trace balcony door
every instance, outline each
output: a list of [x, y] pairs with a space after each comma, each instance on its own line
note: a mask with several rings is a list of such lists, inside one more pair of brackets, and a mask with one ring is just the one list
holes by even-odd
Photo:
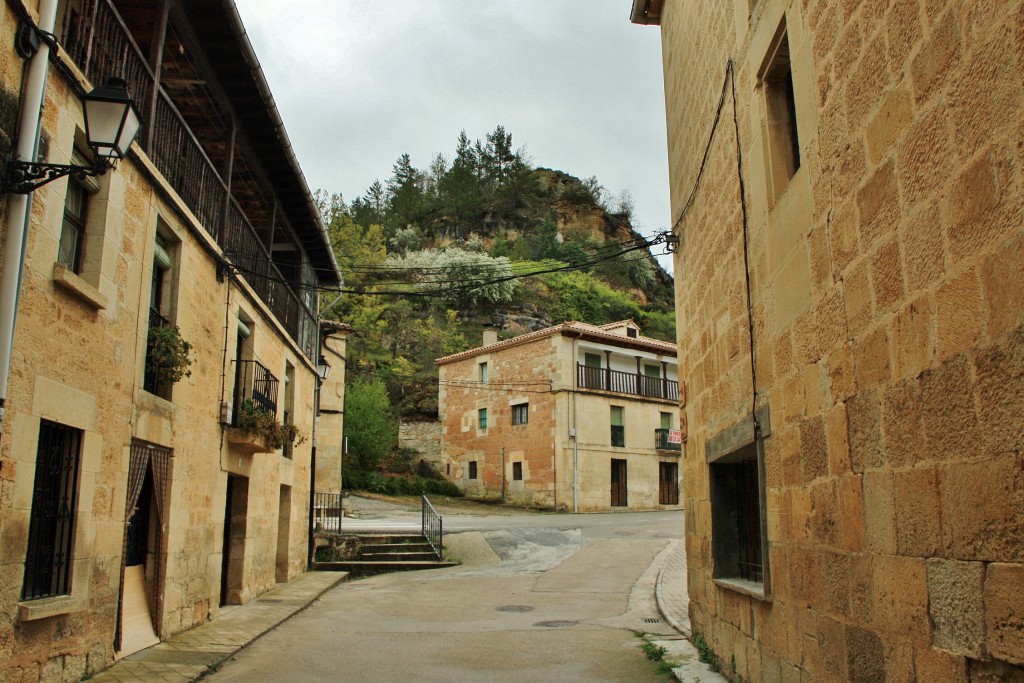
[[611, 459], [611, 506], [620, 506], [624, 507], [628, 505], [627, 494], [627, 461], [623, 459]]
[[678, 464], [671, 462], [661, 462], [659, 465], [659, 504], [664, 505], [678, 505], [679, 498], [678, 475]]
[[603, 384], [602, 362], [600, 354], [590, 353], [586, 353], [584, 365], [584, 380], [583, 384], [586, 388], [601, 389]]

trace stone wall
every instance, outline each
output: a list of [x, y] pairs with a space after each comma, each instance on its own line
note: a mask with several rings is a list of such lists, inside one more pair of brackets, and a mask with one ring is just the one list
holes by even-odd
[[442, 424], [438, 421], [433, 420], [429, 421], [411, 421], [403, 422], [399, 425], [398, 442], [399, 447], [413, 450], [417, 452], [420, 458], [433, 465], [442, 471], [441, 440]]
[[[680, 215], [694, 185], [726, 81], [721, 119], [693, 203], [676, 228], [682, 239], [675, 261], [681, 376], [688, 388], [684, 481], [692, 622], [730, 670], [744, 680], [993, 680], [1021, 675], [1024, 653], [1020, 604], [1024, 598], [1024, 352], [1024, 146], [1024, 12], [1020, 1], [666, 0], [661, 17], [674, 217]], [[762, 591], [743, 592], [714, 579], [708, 443], [752, 414], [752, 352], [756, 370], [756, 405], [770, 413], [771, 435], [764, 439], [763, 477], [769, 577]], [[789, 179], [778, 176], [776, 121], [769, 119], [765, 85], [759, 80], [785, 21], [801, 165]], [[754, 333], [752, 344], [746, 307], [748, 274]], [[729, 58], [735, 59], [734, 80], [725, 81]], [[742, 152], [742, 188], [737, 174], [737, 151]]]

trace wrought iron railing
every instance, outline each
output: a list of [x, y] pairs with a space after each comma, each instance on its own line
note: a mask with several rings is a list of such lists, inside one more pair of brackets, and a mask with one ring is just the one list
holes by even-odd
[[314, 494], [313, 511], [313, 528], [317, 531], [327, 531], [340, 532], [342, 519], [342, 497], [340, 493], [326, 493], [318, 492]]
[[577, 388], [602, 390], [616, 393], [671, 400], [678, 400], [679, 394], [679, 386], [677, 381], [659, 377], [650, 377], [645, 375], [602, 368], [590, 367], [577, 363]]
[[625, 446], [624, 427], [623, 425], [611, 425], [611, 446], [623, 447]]
[[660, 428], [655, 430], [655, 448], [658, 450], [681, 451], [681, 443], [669, 442], [669, 432], [673, 430], [664, 428]]
[[270, 372], [268, 368], [258, 361], [252, 360], [240, 360], [238, 364], [235, 397], [235, 408], [234, 412], [236, 425], [241, 411], [247, 402], [251, 402], [253, 409], [264, 410], [276, 416], [279, 380]]
[[421, 524], [422, 534], [425, 538], [439, 559], [443, 559], [443, 521], [441, 517], [425, 495], [422, 496], [421, 517]]
[[[61, 27], [64, 49], [90, 81], [99, 83], [114, 75], [125, 78], [133, 98], [149, 120], [137, 139], [157, 168], [224, 251], [226, 256], [239, 267], [244, 277], [310, 359], [316, 359], [316, 318], [313, 307], [306, 304], [286, 281], [272, 261], [269, 251], [234, 198], [228, 196], [228, 186], [170, 97], [156, 82], [145, 55], [135, 42], [111, 0], [84, 0], [80, 12], [68, 12], [66, 25]], [[281, 215], [274, 219], [287, 224]]]
[[[150, 350], [147, 344], [147, 359], [145, 367], [143, 390], [153, 394], [158, 394], [161, 388], [160, 375], [160, 369], [150, 363], [149, 358]], [[149, 329], [166, 327], [170, 325], [170, 321], [161, 315], [158, 310], [151, 308], [149, 314]]]

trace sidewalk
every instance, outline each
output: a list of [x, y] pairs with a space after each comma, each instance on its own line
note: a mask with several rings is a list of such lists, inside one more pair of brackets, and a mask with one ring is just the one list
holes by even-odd
[[245, 605], [224, 608], [216, 619], [176, 635], [165, 641], [127, 657], [92, 678], [94, 682], [112, 682], [159, 681], [167, 683], [189, 683], [197, 680], [214, 670], [224, 661], [268, 632], [306, 608], [321, 596], [346, 578], [347, 572], [322, 572], [310, 571], [285, 584], [281, 584]]

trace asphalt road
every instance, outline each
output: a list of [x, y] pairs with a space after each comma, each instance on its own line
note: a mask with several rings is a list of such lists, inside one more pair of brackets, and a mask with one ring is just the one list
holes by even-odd
[[[343, 583], [301, 614], [250, 646], [209, 678], [214, 681], [649, 681], [673, 679], [659, 675], [640, 649], [635, 632], [674, 634], [660, 618], [654, 600], [654, 583], [669, 540], [682, 537], [682, 512], [666, 512], [565, 515], [527, 513], [507, 515], [445, 514], [446, 542], [450, 555], [463, 563], [456, 568], [384, 575]], [[385, 523], [406, 522], [407, 510], [379, 510], [361, 516]]]

